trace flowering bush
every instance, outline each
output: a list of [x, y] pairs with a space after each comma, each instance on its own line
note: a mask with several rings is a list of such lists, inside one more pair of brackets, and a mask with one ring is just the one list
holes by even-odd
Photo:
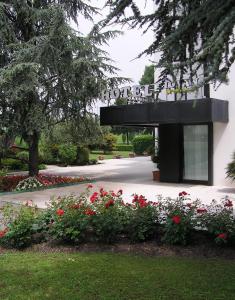
[[199, 205], [199, 201], [191, 202], [186, 192], [181, 192], [176, 200], [171, 198], [165, 199], [159, 204], [161, 221], [164, 225], [164, 232], [163, 241], [169, 244], [180, 244], [184, 245], [188, 243], [190, 239], [191, 234], [193, 230], [197, 224], [196, 216], [196, 212]]
[[28, 246], [32, 244], [34, 240], [34, 235], [37, 231], [37, 218], [38, 212], [37, 208], [27, 205], [23, 205], [20, 207], [15, 207], [11, 205], [6, 205], [2, 211], [3, 217], [2, 224], [3, 228], [0, 232], [0, 245], [8, 247], [21, 249]]
[[141, 195], [139, 196], [135, 194], [132, 201], [133, 205], [127, 205], [129, 208], [129, 216], [126, 231], [127, 229], [127, 234], [131, 241], [134, 242], [144, 241], [153, 237], [156, 232], [156, 228], [158, 223], [158, 211], [157, 207], [158, 203], [156, 202], [148, 202], [145, 197]]
[[43, 184], [38, 181], [35, 177], [29, 177], [25, 179], [24, 179], [18, 183], [15, 189], [15, 191], [25, 191], [39, 188], [43, 186]]
[[96, 240], [107, 243], [113, 243], [118, 239], [119, 235], [123, 233], [124, 226], [126, 221], [126, 212], [125, 205], [121, 197], [122, 191], [120, 190], [117, 194], [110, 190], [109, 192], [105, 191], [101, 188], [98, 194], [96, 191], [90, 198], [90, 200], [97, 214], [92, 218], [92, 224], [95, 235]]
[[203, 212], [198, 210], [198, 219], [201, 224], [204, 228], [206, 230], [212, 235], [215, 240], [216, 244], [224, 244], [228, 242], [234, 243], [235, 239], [235, 222], [233, 212], [233, 202], [229, 198], [225, 197], [221, 203], [217, 203], [214, 199], [211, 204], [206, 206]]
[[59, 198], [61, 197], [52, 199], [48, 208], [45, 212], [43, 221], [44, 221], [42, 228], [46, 229], [47, 233], [49, 237], [55, 240], [60, 240], [64, 242], [75, 243], [84, 241], [88, 234], [90, 229], [90, 221], [89, 216], [91, 212], [87, 203], [87, 199], [82, 195], [79, 197], [70, 196]]
[[[6, 192], [15, 190], [19, 191], [16, 188], [18, 184], [20, 188], [19, 190], [22, 190], [20, 186], [23, 186], [23, 190], [32, 189], [43, 187], [67, 184], [74, 184], [86, 181], [89, 179], [82, 177], [77, 177], [59, 176], [44, 174], [40, 174], [37, 176], [32, 178], [25, 175], [21, 175], [7, 176], [1, 177], [0, 182], [0, 191], [2, 191]], [[24, 182], [30, 183], [30, 186], [33, 185], [33, 182], [36, 183], [36, 188], [35, 186], [27, 188], [28, 185]], [[19, 183], [22, 182], [23, 180], [23, 183]]]

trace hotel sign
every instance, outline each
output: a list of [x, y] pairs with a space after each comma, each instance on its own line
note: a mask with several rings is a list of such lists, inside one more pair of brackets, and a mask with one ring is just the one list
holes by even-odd
[[128, 103], [136, 103], [153, 102], [161, 100], [169, 101], [182, 100], [198, 99], [205, 98], [204, 87], [195, 88], [195, 86], [185, 85], [180, 88], [174, 85], [169, 82], [167, 82], [162, 90], [160, 90], [158, 84], [142, 85], [127, 86], [119, 88], [116, 88], [104, 91], [101, 94], [101, 100], [111, 102], [109, 101], [114, 100], [120, 98], [124, 98], [128, 100]]

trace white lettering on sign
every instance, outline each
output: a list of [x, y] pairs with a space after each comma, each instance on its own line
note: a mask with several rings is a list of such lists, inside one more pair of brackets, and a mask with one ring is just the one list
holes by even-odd
[[185, 81], [185, 84], [181, 87], [177, 87], [171, 82], [167, 81], [164, 87], [160, 92], [158, 84], [142, 85], [127, 86], [120, 88], [115, 88], [110, 90], [102, 91], [101, 96], [101, 100], [105, 101], [109, 101], [112, 99], [124, 98], [136, 101], [140, 100], [140, 102], [144, 102], [146, 98], [147, 100], [151, 98], [154, 99], [165, 100], [169, 100], [169, 101], [177, 99], [178, 100], [197, 99], [205, 97], [204, 92], [204, 86], [200, 87], [197, 89], [189, 83]]

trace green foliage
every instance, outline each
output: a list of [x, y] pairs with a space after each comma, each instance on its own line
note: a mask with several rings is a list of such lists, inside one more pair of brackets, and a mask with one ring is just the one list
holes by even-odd
[[146, 153], [150, 154], [151, 150], [154, 145], [154, 137], [150, 135], [139, 135], [134, 138], [132, 142], [133, 146], [133, 149], [136, 154], [141, 155], [145, 152], [148, 152]]
[[16, 157], [25, 161], [28, 161], [29, 159], [29, 153], [26, 151], [21, 151], [17, 153], [16, 156]]
[[207, 230], [208, 232], [214, 239], [217, 244], [235, 243], [235, 222], [233, 212], [233, 206], [232, 201], [225, 197], [222, 203], [218, 203], [214, 199], [211, 204], [204, 207], [204, 212], [200, 212], [197, 217], [201, 225], [202, 223], [203, 228]]
[[83, 164], [87, 164], [89, 161], [89, 149], [84, 147], [78, 147], [77, 150], [77, 164], [81, 165]]
[[59, 202], [54, 199], [51, 200], [49, 210], [44, 213], [43, 222], [43, 231], [46, 228], [48, 236], [55, 240], [59, 240], [64, 242], [73, 243], [78, 243], [84, 241], [88, 234], [89, 230], [90, 218], [85, 214], [86, 206], [87, 206], [85, 202], [83, 202], [83, 206], [81, 206], [82, 198], [77, 198], [73, 196], [69, 196], [67, 197], [63, 197], [59, 199]]
[[135, 210], [130, 210], [130, 213], [128, 222], [126, 228], [128, 238], [133, 242], [140, 242], [148, 240], [152, 238], [156, 235], [157, 224], [158, 218], [158, 214], [155, 206], [148, 205], [145, 207], [140, 207], [139, 204]]
[[165, 221], [163, 241], [169, 244], [179, 244], [184, 245], [189, 244], [192, 233], [194, 229], [197, 224], [195, 218], [198, 205], [198, 201], [193, 202], [188, 205], [186, 203], [187, 197], [186, 199], [187, 193], [185, 193], [186, 195], [181, 196], [176, 199], [167, 199], [161, 203], [162, 207], [162, 213], [161, 218]]
[[115, 150], [118, 151], [130, 151], [128, 152], [133, 151], [133, 146], [132, 145], [120, 144], [116, 144]]
[[117, 136], [113, 135], [115, 134], [109, 133], [107, 134], [105, 134], [104, 137], [103, 147], [104, 153], [108, 153], [113, 151], [115, 150], [115, 146], [117, 142]]
[[155, 80], [154, 79], [154, 73], [155, 69], [154, 65], [149, 65], [151, 66], [145, 66], [144, 74], [143, 74], [139, 83], [141, 84], [139, 85], [143, 85], [154, 84]]
[[61, 163], [69, 164], [73, 164], [76, 160], [77, 152], [77, 147], [71, 144], [61, 144], [63, 145], [59, 145], [58, 150], [58, 156], [60, 160]]
[[[157, 66], [162, 70], [159, 81], [163, 84], [167, 76], [170, 76], [175, 83], [179, 85], [182, 84], [181, 80], [187, 72], [187, 78], [193, 77], [199, 68], [205, 68], [206, 75], [204, 81], [208, 83], [212, 80], [222, 82], [227, 80], [227, 75], [235, 59], [235, 41], [233, 36], [235, 21], [235, 2], [228, 0], [220, 1], [208, 0], [204, 1], [196, 0], [179, 0], [167, 1], [169, 0], [156, 1], [152, 0], [154, 9], [150, 14], [140, 9], [138, 4], [133, 1], [119, 0], [121, 1], [107, 1], [106, 5], [110, 7], [110, 12], [102, 26], [110, 23], [117, 22], [124, 23], [133, 28], [139, 27], [145, 31], [153, 30], [154, 36], [153, 42], [139, 56], [144, 54], [153, 55], [160, 52], [161, 56]], [[132, 16], [129, 11], [127, 18], [125, 13], [126, 9], [132, 10]], [[173, 65], [172, 62], [179, 62]]]
[[2, 162], [3, 165], [10, 170], [27, 170], [27, 165], [21, 161], [17, 159], [9, 158], [5, 159], [3, 159]]
[[235, 151], [233, 154], [232, 161], [228, 164], [226, 173], [228, 177], [232, 179], [233, 180], [235, 180]]
[[34, 235], [37, 231], [37, 225], [36, 227], [37, 222], [36, 220], [38, 212], [36, 208], [32, 207], [26, 206], [15, 207], [11, 205], [5, 205], [2, 212], [3, 214], [3, 219], [5, 226], [5, 234], [0, 239], [0, 245], [8, 247], [13, 248], [21, 249], [30, 246], [34, 241]]

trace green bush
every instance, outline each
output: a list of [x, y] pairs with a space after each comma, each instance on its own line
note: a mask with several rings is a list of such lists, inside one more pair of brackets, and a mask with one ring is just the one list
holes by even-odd
[[28, 161], [29, 159], [29, 152], [27, 151], [21, 151], [17, 153], [16, 156], [17, 158], [22, 159]]
[[162, 207], [161, 209], [162, 215], [164, 222], [164, 232], [163, 241], [169, 244], [176, 244], [185, 245], [189, 243], [192, 233], [194, 229], [197, 224], [196, 219], [196, 213], [198, 205], [198, 201], [193, 202], [188, 205], [186, 205], [185, 201], [187, 197], [187, 193], [182, 192], [179, 198], [175, 199], [170, 198], [161, 203]]
[[232, 161], [228, 164], [227, 168], [227, 172], [226, 172], [228, 177], [232, 179], [233, 180], [235, 180], [235, 151], [233, 154]]
[[142, 242], [147, 240], [153, 238], [156, 232], [158, 221], [158, 216], [157, 207], [148, 202], [142, 195], [135, 195], [133, 202], [136, 209], [131, 208], [128, 214], [129, 215], [128, 222], [126, 227], [127, 235], [132, 242]]
[[149, 154], [151, 154], [152, 149], [154, 146], [154, 137], [151, 135], [139, 135], [134, 138], [132, 142], [134, 151], [137, 155], [141, 155], [145, 152], [147, 152]]
[[77, 152], [77, 147], [71, 144], [61, 144], [63, 145], [59, 145], [58, 149], [59, 149], [58, 153], [58, 157], [59, 157], [61, 163], [69, 164], [73, 164], [76, 160]]
[[5, 226], [5, 229], [0, 232], [0, 245], [7, 247], [21, 249], [30, 246], [34, 241], [34, 235], [37, 230], [37, 216], [38, 212], [36, 208], [27, 206], [15, 207], [11, 205], [8, 205], [4, 207], [2, 212]]
[[78, 147], [77, 150], [77, 162], [80, 166], [81, 165], [89, 163], [89, 149], [84, 147]]
[[120, 151], [127, 151], [132, 152], [133, 150], [133, 145], [118, 144], [117, 144], [115, 148], [115, 150]]
[[117, 136], [111, 133], [107, 133], [109, 134], [105, 134], [104, 136], [103, 149], [105, 153], [110, 153], [115, 150], [115, 148], [117, 141]]
[[5, 159], [2, 160], [2, 165], [9, 169], [10, 170], [27, 170], [27, 164], [26, 164], [21, 161], [17, 159], [9, 158]]

